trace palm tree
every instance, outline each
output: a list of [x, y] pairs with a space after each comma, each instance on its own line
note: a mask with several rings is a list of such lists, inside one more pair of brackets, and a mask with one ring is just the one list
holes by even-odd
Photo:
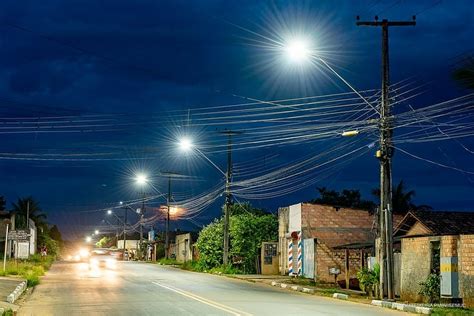
[[13, 210], [16, 214], [16, 227], [20, 229], [28, 228], [27, 227], [26, 219], [29, 212], [29, 218], [33, 220], [37, 226], [46, 226], [46, 214], [42, 210], [37, 201], [35, 201], [31, 196], [24, 198], [19, 198], [17, 202], [12, 204]]
[[[397, 186], [396, 186], [392, 192], [392, 196], [393, 214], [398, 214], [405, 215], [408, 211], [413, 210], [431, 210], [432, 207], [425, 205], [416, 205], [413, 203], [413, 199], [417, 193], [413, 190], [411, 190], [406, 192], [406, 188], [402, 179]], [[372, 189], [372, 194], [380, 198], [380, 189]]]
[[468, 56], [461, 61], [459, 66], [453, 71], [453, 76], [454, 80], [455, 80], [463, 86], [469, 89], [474, 89], [474, 56]]

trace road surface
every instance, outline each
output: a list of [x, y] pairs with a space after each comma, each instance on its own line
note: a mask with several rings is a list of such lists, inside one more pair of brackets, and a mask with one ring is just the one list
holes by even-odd
[[342, 301], [278, 289], [265, 285], [200, 273], [189, 272], [148, 263], [120, 262], [115, 270], [89, 271], [85, 264], [61, 262], [55, 264], [23, 304], [19, 311], [19, 315], [187, 315], [332, 315], [403, 315], [403, 313], [366, 305]]

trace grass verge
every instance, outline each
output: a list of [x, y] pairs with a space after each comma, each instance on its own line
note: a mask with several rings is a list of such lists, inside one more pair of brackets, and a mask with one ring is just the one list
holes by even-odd
[[27, 280], [27, 284], [30, 288], [40, 283], [40, 276], [43, 276], [45, 273], [51, 266], [55, 259], [51, 256], [43, 257], [43, 258], [38, 255], [33, 255], [30, 259], [24, 260], [8, 260], [7, 262], [5, 271], [0, 271], [0, 276], [19, 276]]

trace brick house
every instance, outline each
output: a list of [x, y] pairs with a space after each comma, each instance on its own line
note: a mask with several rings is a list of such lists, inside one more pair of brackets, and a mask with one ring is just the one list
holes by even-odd
[[401, 300], [420, 302], [423, 298], [418, 293], [420, 289], [419, 283], [424, 281], [430, 273], [439, 273], [441, 277], [441, 297], [453, 301], [461, 301], [468, 306], [474, 306], [474, 212], [468, 212], [414, 211], [410, 211], [395, 228], [394, 234], [396, 239], [401, 238], [401, 290]]
[[[292, 243], [291, 233], [300, 231], [301, 239], [305, 242], [303, 252], [302, 260], [306, 260], [303, 265], [303, 275], [324, 282], [335, 282], [335, 276], [329, 272], [331, 268], [339, 269], [340, 274], [336, 276], [337, 282], [344, 286], [358, 287], [356, 276], [357, 271], [366, 264], [367, 257], [372, 256], [375, 237], [375, 216], [364, 210], [346, 208], [306, 203], [301, 203], [287, 207], [279, 207], [279, 270], [282, 275], [289, 273], [289, 265], [297, 267], [297, 259], [296, 246], [291, 250]], [[315, 263], [307, 262], [308, 253], [307, 248], [312, 252], [308, 257]], [[287, 259], [294, 253], [293, 264]], [[306, 273], [307, 266], [311, 266], [311, 273]], [[306, 247], [308, 240], [310, 247]], [[313, 239], [314, 246], [310, 245]]]

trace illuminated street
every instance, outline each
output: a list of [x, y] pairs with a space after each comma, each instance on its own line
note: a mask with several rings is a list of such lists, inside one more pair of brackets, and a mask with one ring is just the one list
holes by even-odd
[[269, 286], [200, 273], [189, 272], [151, 264], [130, 262], [120, 263], [116, 271], [103, 271], [99, 273], [90, 273], [78, 263], [56, 263], [20, 310], [19, 315], [194, 315], [361, 315], [403, 315], [403, 313], [361, 304], [347, 302], [275, 289]]

